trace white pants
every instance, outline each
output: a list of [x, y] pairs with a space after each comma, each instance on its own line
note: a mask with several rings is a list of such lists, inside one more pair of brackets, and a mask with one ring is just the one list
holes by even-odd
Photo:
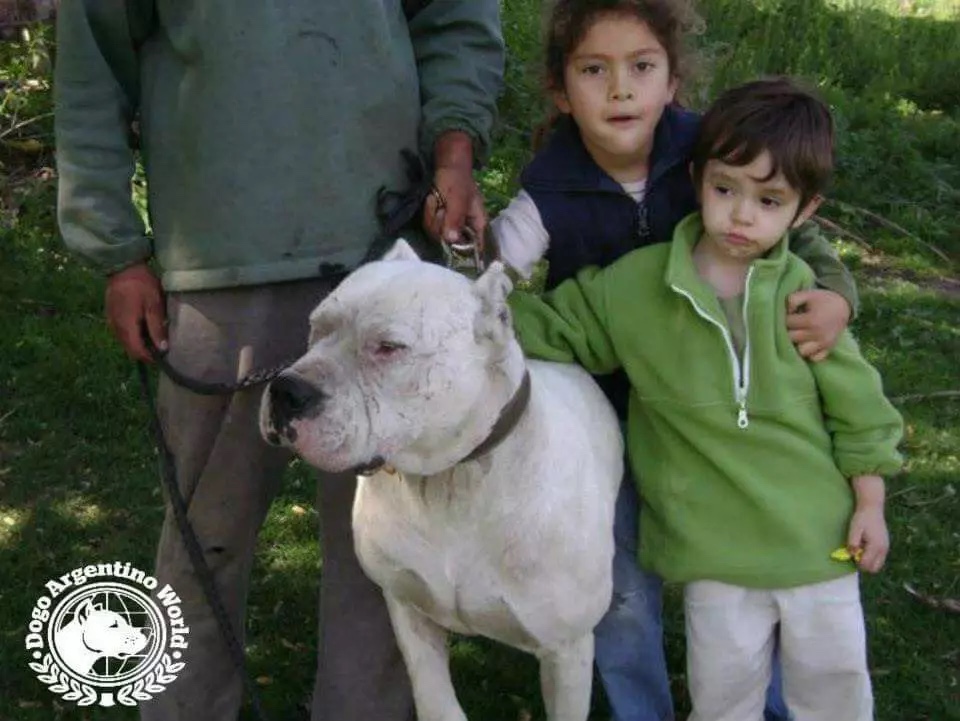
[[691, 582], [685, 589], [688, 683], [694, 709], [687, 721], [761, 721], [778, 626], [785, 702], [793, 721], [873, 721], [873, 700], [866, 656], [866, 636], [856, 573], [835, 580], [781, 590], [750, 589], [712, 581]]

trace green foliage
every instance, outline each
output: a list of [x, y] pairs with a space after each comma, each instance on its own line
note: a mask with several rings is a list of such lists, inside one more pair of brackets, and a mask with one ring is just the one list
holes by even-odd
[[0, 44], [0, 164], [9, 157], [11, 150], [37, 154], [52, 141], [51, 84], [51, 60], [52, 32], [48, 26], [23, 29], [18, 40]]
[[960, 88], [953, 79], [960, 68], [960, 48], [955, 17], [948, 20], [913, 14], [891, 14], [872, 3], [860, 2], [844, 8], [823, 0], [766, 0], [754, 3], [747, 0], [711, 0], [702, 4], [708, 27], [708, 44], [719, 56], [715, 69], [721, 84], [754, 76], [758, 72], [801, 75], [841, 88], [856, 95], [887, 95], [907, 98], [927, 110], [956, 110], [960, 105]]

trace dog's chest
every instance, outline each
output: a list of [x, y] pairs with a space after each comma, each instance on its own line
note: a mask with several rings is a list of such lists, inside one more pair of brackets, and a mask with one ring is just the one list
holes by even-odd
[[[402, 489], [371, 485], [383, 479], [361, 482], [354, 510], [354, 531], [358, 556], [367, 574], [388, 593], [403, 603], [411, 605], [441, 625], [457, 632], [482, 634], [523, 647], [539, 645], [521, 620], [531, 577], [541, 574], [544, 560], [524, 527], [525, 512], [503, 500], [496, 508], [486, 494], [480, 499], [468, 493], [469, 480], [460, 478], [458, 486], [451, 483], [427, 489], [408, 486]], [[457, 488], [457, 498], [449, 489]]]

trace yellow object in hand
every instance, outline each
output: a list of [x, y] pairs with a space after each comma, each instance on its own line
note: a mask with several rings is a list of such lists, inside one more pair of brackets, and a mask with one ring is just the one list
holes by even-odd
[[852, 555], [846, 547], [842, 547], [837, 549], [830, 554], [830, 559], [841, 562], [851, 561], [859, 563], [863, 554], [863, 549], [857, 549]]

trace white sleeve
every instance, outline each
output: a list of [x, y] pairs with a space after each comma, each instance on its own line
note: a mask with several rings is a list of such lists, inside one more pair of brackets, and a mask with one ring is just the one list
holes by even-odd
[[502, 260], [527, 279], [532, 274], [534, 265], [544, 256], [549, 243], [549, 237], [534, 201], [526, 191], [521, 190], [515, 198], [491, 222], [491, 229], [498, 244]]

